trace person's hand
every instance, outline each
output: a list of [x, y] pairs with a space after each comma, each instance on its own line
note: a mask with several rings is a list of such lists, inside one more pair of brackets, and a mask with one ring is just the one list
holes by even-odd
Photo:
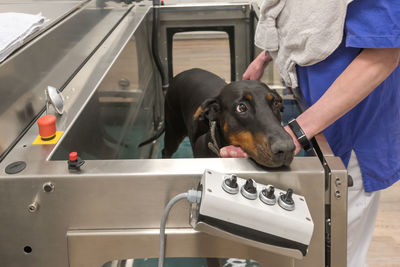
[[271, 55], [267, 53], [267, 56], [265, 52], [266, 51], [262, 51], [250, 64], [246, 70], [242, 77], [243, 80], [259, 80], [262, 78], [264, 71], [265, 68], [272, 59]]
[[248, 158], [248, 156], [241, 148], [236, 146], [230, 145], [231, 146], [222, 147], [220, 150], [220, 156], [223, 158]]
[[295, 145], [294, 156], [298, 154], [301, 151], [302, 147], [297, 138], [294, 134], [290, 127], [289, 126], [285, 126], [284, 128], [291, 136]]

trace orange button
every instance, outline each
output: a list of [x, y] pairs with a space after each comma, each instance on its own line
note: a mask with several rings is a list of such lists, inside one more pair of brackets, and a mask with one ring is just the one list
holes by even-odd
[[43, 140], [49, 140], [55, 137], [56, 131], [56, 117], [53, 115], [46, 115], [41, 117], [40, 117], [37, 122], [39, 127], [39, 134]]

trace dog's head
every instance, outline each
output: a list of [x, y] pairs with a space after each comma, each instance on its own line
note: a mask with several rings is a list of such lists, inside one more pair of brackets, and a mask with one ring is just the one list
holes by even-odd
[[281, 112], [283, 109], [282, 99], [276, 91], [271, 89], [264, 84], [256, 81], [245, 80], [231, 83], [224, 87], [218, 96], [204, 101], [196, 116], [206, 120], [206, 121], [213, 120], [217, 121], [225, 143], [241, 147], [253, 160], [262, 165], [268, 167], [278, 167], [284, 165], [289, 165], [293, 159], [293, 152], [295, 147], [291, 137], [284, 129], [281, 124]]

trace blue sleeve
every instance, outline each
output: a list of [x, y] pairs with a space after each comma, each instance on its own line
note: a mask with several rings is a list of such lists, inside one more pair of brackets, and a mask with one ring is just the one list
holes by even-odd
[[400, 0], [354, 0], [348, 7], [345, 28], [345, 39], [347, 47], [368, 48], [387, 48], [400, 47]]

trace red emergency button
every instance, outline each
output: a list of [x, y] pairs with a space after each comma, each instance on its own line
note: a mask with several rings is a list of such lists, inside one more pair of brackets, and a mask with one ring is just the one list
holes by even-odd
[[47, 115], [40, 117], [37, 122], [39, 129], [39, 134], [42, 140], [46, 141], [54, 138], [56, 134], [56, 117], [53, 115]]
[[71, 152], [69, 155], [69, 161], [73, 162], [76, 161], [77, 161], [78, 157], [78, 156], [77, 152]]
[[68, 169], [71, 171], [80, 171], [80, 167], [85, 163], [85, 161], [78, 157], [78, 153], [76, 152], [70, 152], [69, 155], [69, 160], [67, 161], [68, 165]]

